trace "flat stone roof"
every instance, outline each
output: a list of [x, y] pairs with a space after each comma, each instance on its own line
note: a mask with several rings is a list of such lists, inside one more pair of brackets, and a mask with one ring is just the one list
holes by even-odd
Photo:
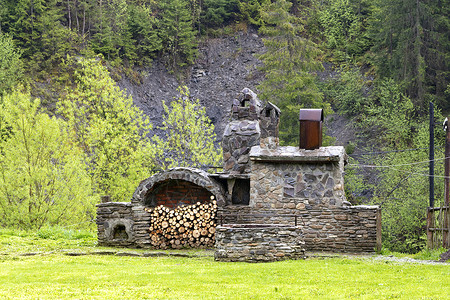
[[310, 150], [300, 149], [294, 146], [290, 146], [278, 147], [274, 149], [262, 148], [259, 146], [252, 146], [249, 156], [252, 161], [285, 163], [286, 162], [338, 162], [342, 159], [347, 160], [347, 156], [343, 146], [337, 146], [321, 147], [318, 149]]

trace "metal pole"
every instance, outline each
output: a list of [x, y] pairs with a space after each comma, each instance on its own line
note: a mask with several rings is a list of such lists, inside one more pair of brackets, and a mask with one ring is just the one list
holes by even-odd
[[447, 123], [447, 126], [445, 126], [446, 133], [445, 150], [445, 171], [444, 169], [445, 175], [445, 190], [444, 188], [445, 194], [445, 201], [444, 206], [448, 206], [450, 202], [450, 173], [450, 125], [449, 127]]
[[[448, 120], [446, 125], [444, 122], [444, 127], [446, 131], [445, 152], [445, 180], [444, 197], [445, 195], [444, 207], [448, 207], [450, 202], [450, 126], [448, 126]], [[447, 217], [449, 212], [449, 208], [444, 209], [444, 220], [443, 229], [447, 228], [447, 231], [443, 230], [443, 246], [448, 248], [449, 242], [449, 231], [448, 233], [449, 226], [449, 222]]]
[[434, 105], [431, 101], [429, 104], [429, 132], [430, 136], [429, 153], [429, 204], [430, 207], [434, 207]]

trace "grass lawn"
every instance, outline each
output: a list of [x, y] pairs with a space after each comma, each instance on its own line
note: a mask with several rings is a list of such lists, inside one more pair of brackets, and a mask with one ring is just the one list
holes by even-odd
[[[390, 298], [409, 299], [450, 299], [450, 265], [427, 265], [374, 260], [370, 257], [337, 257], [325, 259], [313, 259], [256, 264], [215, 262], [212, 256], [205, 252], [191, 252], [194, 257], [130, 257], [110, 255], [94, 255], [72, 256], [64, 255], [68, 251], [96, 252], [106, 249], [95, 246], [94, 238], [85, 237], [80, 239], [54, 238], [41, 238], [37, 235], [17, 234], [0, 230], [0, 299], [386, 299]], [[20, 255], [34, 250], [34, 256]]]

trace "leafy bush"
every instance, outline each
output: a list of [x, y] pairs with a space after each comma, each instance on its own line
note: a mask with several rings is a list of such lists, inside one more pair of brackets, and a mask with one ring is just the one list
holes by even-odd
[[4, 34], [0, 30], [0, 96], [6, 91], [13, 87], [18, 82], [21, 77], [23, 72], [22, 63], [20, 59], [21, 53], [18, 49], [15, 48], [12, 38], [8, 35]]
[[72, 136], [68, 137], [87, 155], [87, 167], [94, 183], [96, 192], [111, 196], [114, 201], [122, 201], [130, 199], [136, 187], [141, 180], [151, 175], [151, 170], [154, 166], [154, 150], [147, 135], [151, 131], [152, 127], [148, 119], [139, 108], [134, 105], [131, 97], [126, 96], [111, 78], [106, 68], [101, 65], [101, 61], [93, 59], [89, 60], [81, 59], [79, 63], [79, 69], [75, 71], [76, 85], [66, 90], [66, 94], [60, 99], [59, 112], [67, 121], [70, 127]]
[[[426, 209], [428, 205], [428, 167], [429, 163], [428, 156], [429, 138], [428, 117], [420, 117], [418, 109], [409, 98], [402, 94], [399, 87], [391, 80], [383, 80], [376, 84], [371, 96], [370, 105], [360, 126], [365, 126], [363, 130], [374, 130], [380, 151], [392, 151], [379, 156], [373, 161], [377, 166], [384, 166], [377, 169], [377, 175], [380, 179], [378, 184], [374, 185], [374, 203], [381, 205], [383, 218], [383, 241], [384, 245], [394, 251], [415, 253], [426, 246], [425, 232], [426, 224]], [[443, 199], [443, 181], [438, 176], [435, 180], [435, 193], [436, 199]], [[436, 130], [436, 146], [443, 145], [444, 141], [444, 133], [440, 130]], [[435, 163], [435, 175], [443, 174], [443, 164]], [[436, 151], [435, 157], [437, 161], [443, 160], [443, 152]], [[437, 109], [435, 116], [437, 120], [444, 119]], [[396, 151], [399, 149], [408, 151]]]
[[349, 117], [361, 117], [366, 111], [370, 104], [370, 100], [364, 94], [365, 89], [367, 87], [363, 77], [358, 69], [352, 69], [348, 70], [341, 70], [337, 79], [329, 81], [325, 86], [325, 92], [327, 97], [331, 99], [340, 114], [343, 114]]
[[97, 199], [92, 191], [91, 181], [85, 169], [83, 153], [70, 143], [68, 125], [63, 120], [50, 117], [46, 114], [39, 111], [39, 99], [32, 100], [29, 94], [16, 91], [2, 98], [0, 114], [0, 131], [2, 135], [0, 141], [0, 225], [5, 226], [11, 226], [24, 229], [35, 228], [40, 228], [46, 224], [57, 224], [66, 225], [89, 221], [94, 218], [94, 205]]
[[215, 145], [216, 139], [214, 131], [214, 126], [206, 115], [205, 108], [201, 106], [198, 99], [194, 100], [190, 99], [190, 94], [188, 88], [184, 86], [177, 88], [180, 94], [178, 98], [171, 102], [169, 107], [163, 102], [164, 111], [163, 122], [160, 128], [164, 133], [163, 137], [154, 136], [155, 145], [158, 150], [159, 164], [165, 169], [176, 167], [194, 167], [201, 168], [211, 166], [220, 166], [222, 157], [220, 149]]

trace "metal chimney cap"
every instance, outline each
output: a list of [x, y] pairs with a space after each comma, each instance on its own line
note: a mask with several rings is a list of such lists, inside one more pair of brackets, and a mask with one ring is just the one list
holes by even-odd
[[313, 121], [323, 121], [324, 117], [323, 116], [323, 109], [300, 109], [299, 118], [300, 120]]

